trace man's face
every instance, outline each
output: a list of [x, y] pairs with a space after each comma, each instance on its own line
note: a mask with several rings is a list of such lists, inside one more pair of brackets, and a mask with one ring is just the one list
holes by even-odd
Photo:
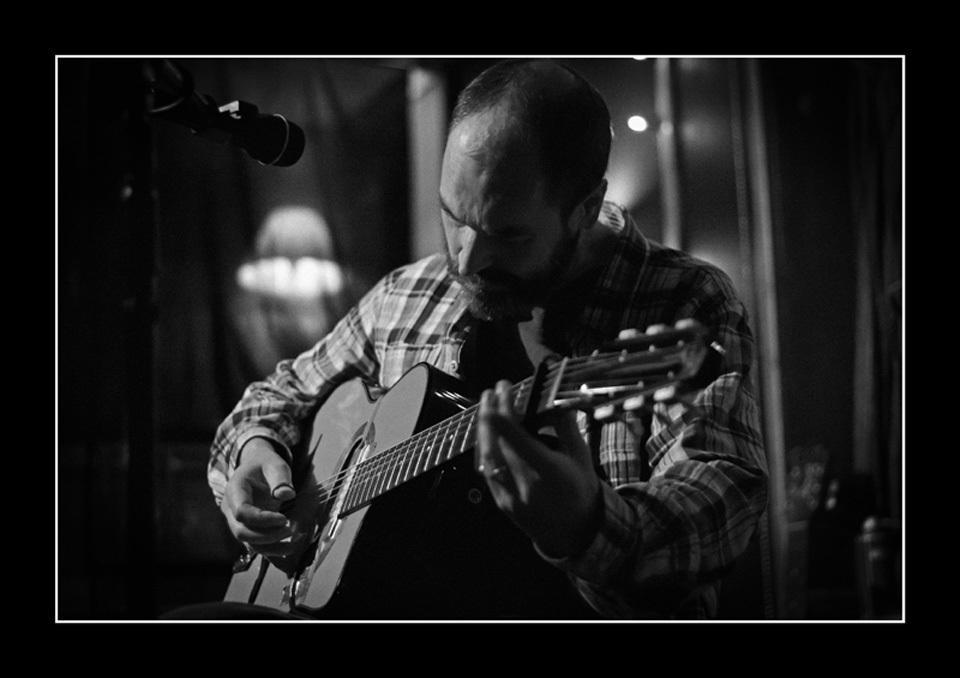
[[559, 207], [546, 200], [534, 156], [517, 143], [502, 141], [504, 126], [508, 121], [502, 112], [495, 110], [467, 118], [452, 131], [444, 154], [440, 187], [440, 206], [447, 261], [450, 272], [471, 295], [471, 310], [479, 317], [490, 319], [527, 319], [531, 308], [548, 302], [573, 254], [577, 239], [565, 228]]

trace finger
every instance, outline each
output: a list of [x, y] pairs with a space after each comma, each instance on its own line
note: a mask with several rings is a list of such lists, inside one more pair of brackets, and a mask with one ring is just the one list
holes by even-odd
[[495, 436], [489, 422], [489, 417], [494, 411], [494, 392], [488, 389], [481, 394], [478, 415], [477, 438], [477, 463], [476, 468], [478, 472], [486, 474], [492, 469], [496, 468], [503, 463], [499, 456]]
[[575, 459], [592, 464], [592, 455], [578, 424], [576, 412], [565, 412], [554, 420], [553, 425], [558, 438], [561, 442], [560, 451], [566, 453]]
[[268, 530], [258, 530], [249, 528], [234, 520], [230, 520], [231, 531], [237, 540], [254, 545], [261, 545], [277, 543], [292, 536], [290, 527]]
[[263, 475], [271, 491], [271, 495], [276, 499], [282, 502], [292, 500], [296, 494], [292, 482], [290, 469], [288, 465], [283, 462], [273, 464], [265, 464], [263, 467]]
[[265, 510], [255, 506], [250, 503], [244, 503], [236, 507], [233, 513], [237, 522], [249, 528], [256, 529], [261, 531], [289, 526], [289, 520], [284, 514], [274, 511]]
[[497, 506], [508, 514], [512, 513], [513, 507], [512, 490], [515, 486], [511, 473], [511, 469], [501, 456], [502, 452], [496, 440], [496, 435], [492, 427], [491, 418], [496, 416], [493, 410], [494, 393], [488, 389], [481, 398], [481, 405], [478, 420], [478, 465], [477, 470], [482, 476]]
[[496, 383], [497, 412], [506, 418], [515, 419], [515, 413], [513, 403], [513, 396], [511, 392], [511, 383], [505, 380], [501, 380]]
[[298, 533], [289, 538], [283, 539], [275, 542], [263, 543], [247, 543], [251, 548], [258, 553], [269, 556], [285, 556], [295, 552], [300, 548], [306, 535], [302, 533]]
[[522, 474], [541, 469], [546, 461], [543, 457], [543, 450], [550, 451], [526, 431], [518, 422], [499, 413], [494, 413], [487, 416], [488, 425], [494, 436], [500, 439], [500, 449], [503, 458], [513, 472]]

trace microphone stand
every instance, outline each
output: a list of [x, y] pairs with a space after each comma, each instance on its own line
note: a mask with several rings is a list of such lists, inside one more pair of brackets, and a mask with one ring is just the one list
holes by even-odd
[[122, 310], [124, 323], [127, 385], [127, 439], [128, 443], [126, 553], [125, 587], [128, 613], [134, 618], [156, 618], [156, 523], [154, 445], [155, 361], [154, 350], [157, 314], [157, 220], [155, 212], [154, 168], [156, 160], [151, 128], [146, 120], [147, 94], [143, 62], [131, 61], [120, 82], [129, 83], [125, 88], [125, 122], [126, 156], [121, 193], [121, 224], [130, 234], [129, 286]]

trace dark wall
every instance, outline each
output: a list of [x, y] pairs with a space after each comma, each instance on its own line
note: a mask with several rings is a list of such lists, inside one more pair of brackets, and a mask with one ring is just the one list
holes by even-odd
[[[292, 167], [262, 167], [237, 148], [192, 135], [187, 127], [149, 117], [148, 142], [152, 145], [153, 235], [149, 244], [130, 221], [121, 196], [139, 157], [128, 133], [139, 118], [130, 105], [147, 97], [139, 60], [60, 59], [58, 69], [59, 433], [58, 441], [60, 610], [63, 617], [106, 618], [131, 615], [131, 601], [124, 583], [140, 576], [145, 598], [155, 594], [161, 608], [220, 595], [234, 547], [206, 485], [205, 468], [214, 431], [250, 381], [265, 375], [245, 341], [236, 311], [256, 312], [256, 304], [238, 305], [237, 267], [255, 256], [255, 242], [264, 217], [275, 207], [294, 205], [317, 209], [332, 230], [333, 256], [347, 273], [351, 295], [356, 297], [385, 272], [408, 261], [406, 72], [371, 60], [191, 59], [178, 62], [193, 76], [196, 90], [222, 104], [239, 98], [257, 105], [263, 113], [282, 113], [303, 128], [308, 141], [302, 158]], [[128, 523], [130, 403], [147, 396], [154, 433], [153, 504], [145, 515], [152, 515], [160, 578], [152, 580], [147, 565], [132, 563], [127, 547], [138, 526]], [[128, 382], [129, 345], [123, 331], [134, 283], [150, 273], [140, 256], [151, 244], [156, 248], [155, 315], [151, 328], [154, 385]], [[259, 347], [275, 361], [292, 355], [290, 345]], [[214, 580], [196, 576], [207, 568], [218, 573]], [[300, 350], [320, 337], [304, 338]]]
[[[788, 477], [788, 514], [794, 539], [791, 571], [798, 574], [792, 608], [798, 616], [817, 618], [857, 618], [873, 605], [857, 584], [867, 565], [855, 547], [866, 517], [883, 513], [891, 503], [899, 506], [899, 486], [888, 487], [884, 477], [888, 462], [899, 478], [899, 443], [887, 457], [889, 436], [899, 441], [899, 430], [890, 428], [889, 393], [878, 390], [876, 402], [857, 390], [892, 373], [900, 365], [896, 320], [887, 320], [889, 326], [873, 330], [862, 321], [879, 313], [886, 319], [887, 284], [900, 281], [901, 199], [900, 59], [770, 59], [761, 61], [771, 182], [784, 439]], [[877, 449], [857, 449], [857, 428], [871, 431]], [[875, 354], [864, 340], [877, 341]]]
[[852, 64], [841, 60], [776, 59], [762, 61], [762, 83], [767, 99], [772, 205], [775, 228], [776, 272], [784, 425], [787, 448], [822, 445], [828, 450], [834, 472], [847, 475], [852, 469], [853, 364], [856, 281], [856, 254], [850, 178], [851, 163], [850, 120]]
[[[769, 178], [778, 345], [782, 412], [764, 411], [764, 417], [781, 417], [784, 442], [787, 498], [786, 514], [772, 517], [789, 536], [786, 595], [781, 615], [855, 618], [859, 614], [855, 578], [854, 542], [863, 520], [874, 509], [873, 478], [855, 458], [855, 380], [857, 376], [857, 318], [864, 300], [858, 298], [858, 277], [867, 270], [860, 243], [872, 240], [889, 249], [883, 220], [899, 212], [883, 208], [898, 204], [898, 174], [882, 174], [897, 161], [877, 146], [877, 119], [894, 132], [893, 151], [897, 147], [896, 126], [887, 124], [900, 101], [886, 92], [874, 93], [878, 83], [895, 83], [899, 61], [826, 58], [757, 59], [762, 130], [767, 166], [754, 166], [750, 96], [753, 81], [745, 59], [674, 59], [670, 66], [681, 199], [681, 244], [684, 249], [721, 267], [730, 275], [752, 315], [755, 336], [764, 336], [756, 307], [766, 290], [754, 289], [753, 250], [757, 216], [751, 206], [757, 186], [750, 179], [757, 171]], [[884, 110], [872, 111], [870, 105], [880, 103]]]

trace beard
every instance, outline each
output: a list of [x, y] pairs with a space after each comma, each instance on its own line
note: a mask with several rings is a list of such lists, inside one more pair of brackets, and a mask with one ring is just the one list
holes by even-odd
[[444, 232], [444, 251], [449, 275], [462, 286], [469, 299], [469, 311], [474, 317], [488, 321], [513, 321], [518, 322], [528, 320], [534, 307], [549, 305], [561, 291], [560, 281], [573, 258], [579, 239], [578, 234], [572, 235], [560, 242], [547, 261], [543, 269], [530, 279], [523, 279], [506, 272], [491, 268], [466, 276], [458, 273], [458, 265], [451, 252]]

